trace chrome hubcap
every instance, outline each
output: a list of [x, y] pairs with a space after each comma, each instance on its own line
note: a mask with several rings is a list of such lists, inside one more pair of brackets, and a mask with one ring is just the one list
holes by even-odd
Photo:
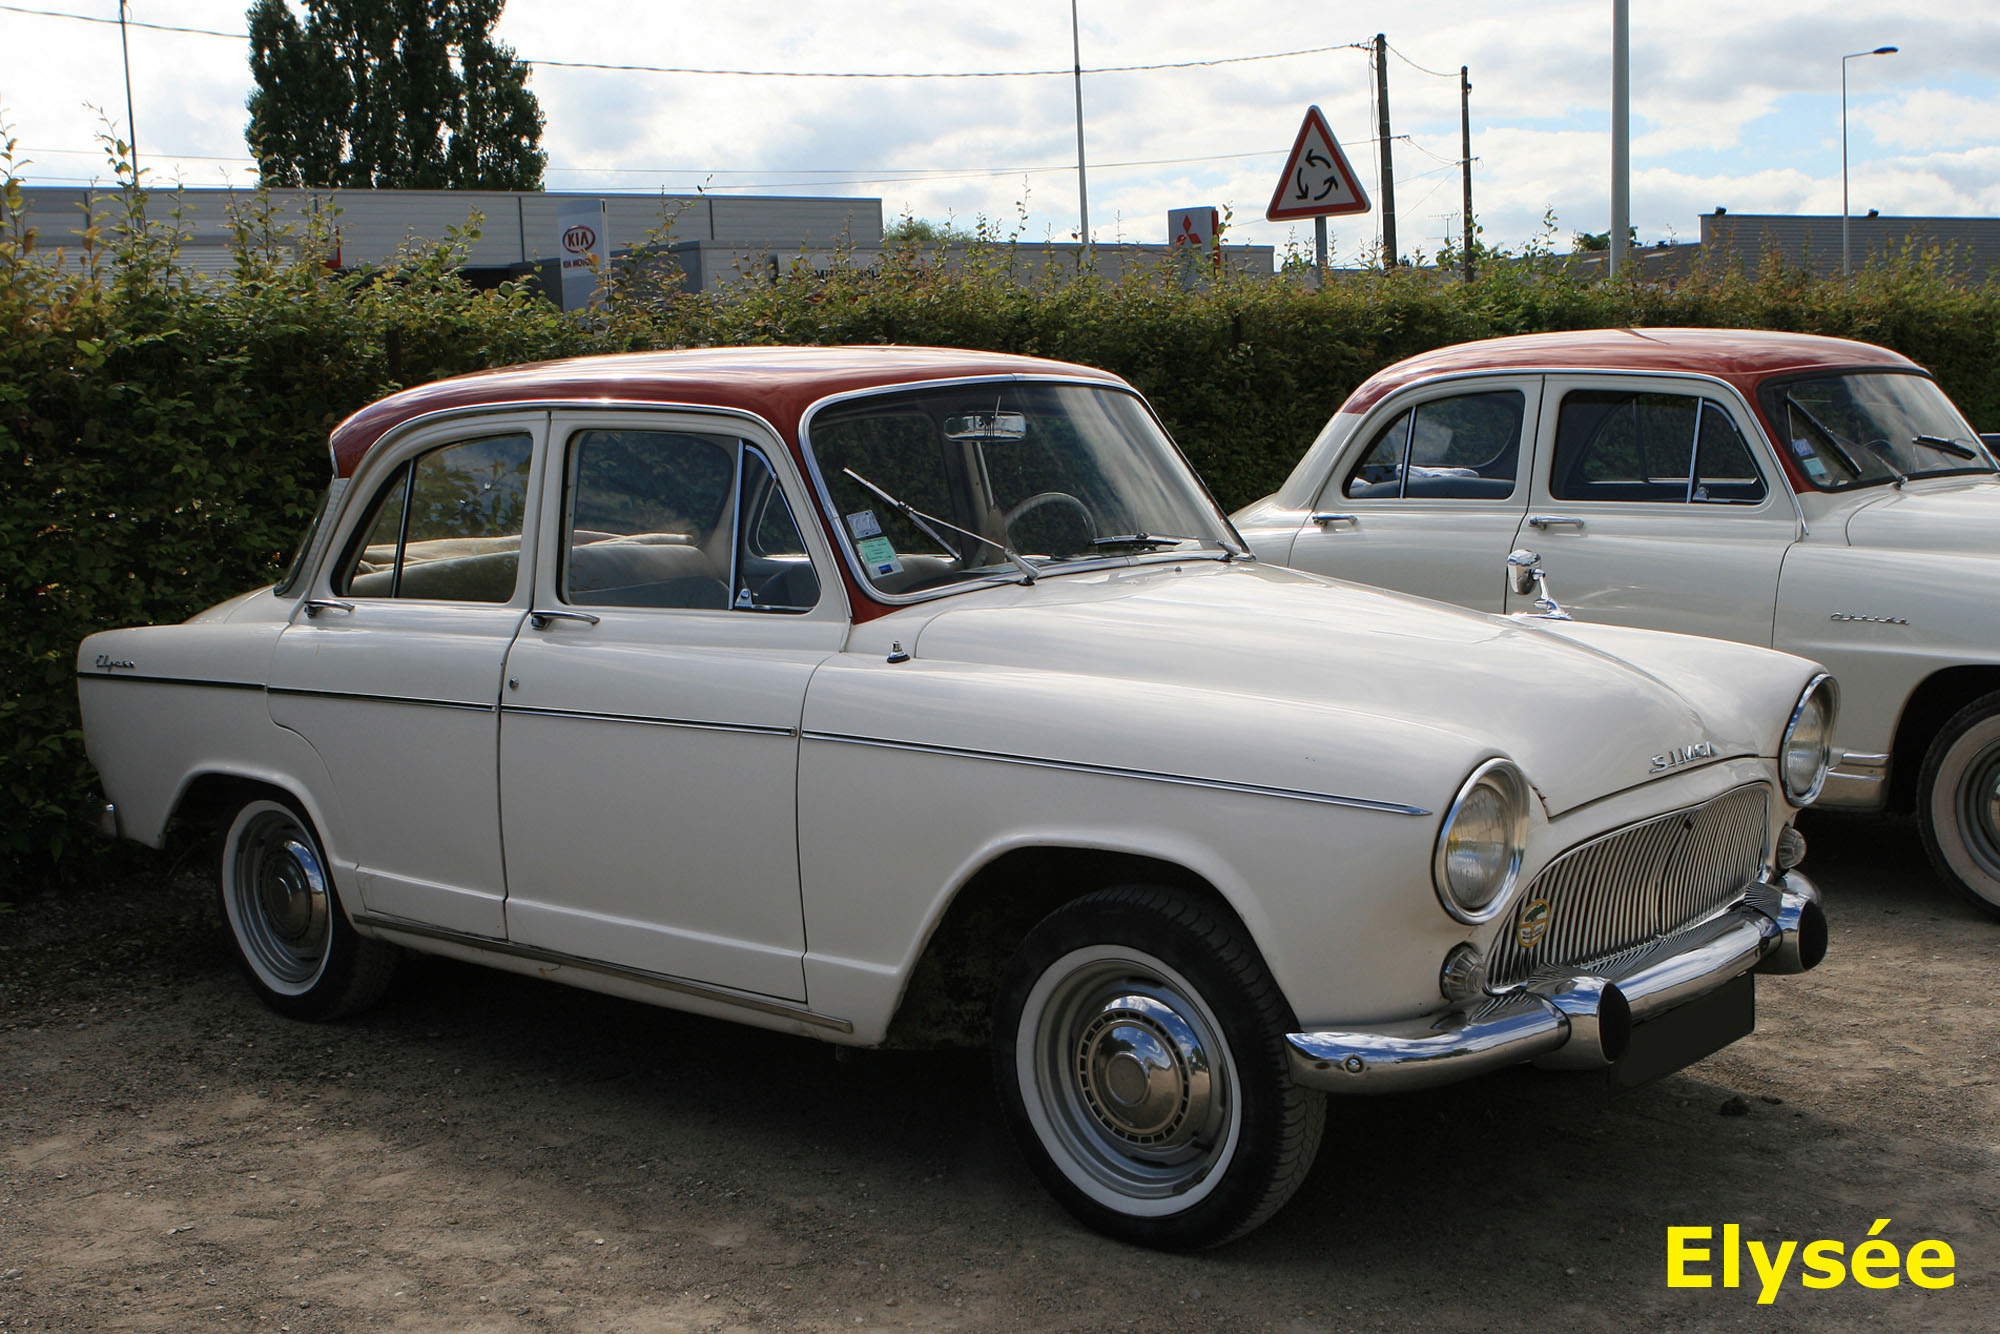
[[1995, 742], [1973, 758], [1960, 787], [1959, 816], [1969, 850], [1989, 874], [2000, 878], [2000, 742]]
[[1079, 950], [1055, 962], [1034, 987], [1022, 1018], [1019, 1061], [1025, 1098], [1039, 1134], [1063, 1171], [1092, 1194], [1123, 1207], [1181, 1208], [1233, 1151], [1237, 1119], [1228, 1046], [1206, 1005], [1179, 974], [1140, 952], [1111, 945]]
[[249, 959], [269, 983], [280, 986], [310, 984], [323, 966], [329, 942], [329, 901], [327, 876], [316, 851], [295, 817], [284, 810], [259, 811], [240, 829], [231, 861], [231, 915]]
[[1199, 1036], [1177, 1013], [1154, 998], [1137, 993], [1114, 997], [1084, 1027], [1076, 1043], [1076, 1075], [1086, 1105], [1108, 1133], [1137, 1147], [1160, 1148], [1183, 1145], [1207, 1119], [1212, 1081]]

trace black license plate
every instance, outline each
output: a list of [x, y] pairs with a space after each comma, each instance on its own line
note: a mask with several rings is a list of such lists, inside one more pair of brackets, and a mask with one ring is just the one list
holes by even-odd
[[1673, 1073], [1753, 1032], [1755, 1021], [1755, 982], [1753, 973], [1746, 973], [1714, 991], [1635, 1027], [1626, 1053], [1607, 1073], [1613, 1090], [1630, 1089]]

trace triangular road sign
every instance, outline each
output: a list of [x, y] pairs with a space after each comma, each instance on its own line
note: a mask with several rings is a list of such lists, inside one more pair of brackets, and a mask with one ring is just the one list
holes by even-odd
[[1272, 222], [1337, 215], [1366, 213], [1371, 206], [1364, 189], [1317, 106], [1309, 107], [1265, 217]]

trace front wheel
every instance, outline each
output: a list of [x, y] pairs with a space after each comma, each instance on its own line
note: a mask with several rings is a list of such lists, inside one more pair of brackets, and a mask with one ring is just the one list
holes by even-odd
[[1938, 874], [1990, 915], [2000, 916], [2000, 691], [1974, 701], [1947, 721], [1927, 753], [1919, 783], [1920, 822], [1926, 849]]
[[303, 814], [288, 802], [259, 797], [241, 806], [224, 838], [219, 871], [221, 902], [239, 964], [258, 994], [271, 1008], [294, 1018], [322, 1020], [346, 1016], [371, 1006], [385, 991], [397, 960], [394, 946], [358, 936], [342, 910], [317, 837]]
[[1291, 1198], [1311, 1166], [1324, 1131], [1324, 1096], [1292, 1083], [1283, 1044], [1292, 1016], [1256, 951], [1233, 925], [1191, 896], [1163, 888], [1127, 887], [1090, 894], [1057, 910], [1030, 932], [1002, 978], [994, 1025], [996, 1074], [1006, 1113], [1024, 1154], [1049, 1191], [1081, 1221], [1115, 1238], [1162, 1249], [1189, 1250], [1220, 1244], [1255, 1228]]

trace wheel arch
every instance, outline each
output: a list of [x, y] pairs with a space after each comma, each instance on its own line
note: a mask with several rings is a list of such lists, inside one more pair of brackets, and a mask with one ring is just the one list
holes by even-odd
[[1916, 808], [1920, 775], [1926, 755], [1946, 722], [1972, 701], [2000, 689], [2000, 664], [1974, 664], [1942, 668], [1921, 681], [1906, 701], [1898, 721], [1891, 752], [1888, 809], [1909, 813]]
[[1211, 879], [1177, 861], [1144, 853], [1059, 844], [1012, 847], [994, 856], [963, 881], [938, 918], [911, 971], [891, 1019], [885, 1045], [893, 1047], [980, 1046], [990, 1039], [992, 1005], [1002, 971], [1029, 930], [1062, 905], [1100, 889], [1123, 884], [1153, 884], [1187, 893], [1235, 925], [1255, 949], [1255, 932]]

